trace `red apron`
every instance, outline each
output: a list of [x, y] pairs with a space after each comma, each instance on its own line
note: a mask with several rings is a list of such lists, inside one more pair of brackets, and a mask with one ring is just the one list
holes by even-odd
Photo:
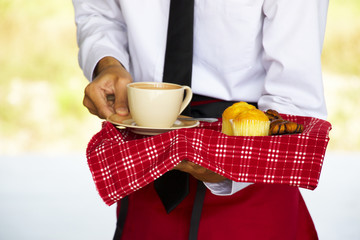
[[[198, 233], [198, 240], [240, 239], [245, 240], [296, 240], [318, 239], [314, 225], [298, 188], [286, 185], [270, 184], [254, 184], [230, 196], [217, 196], [206, 190]], [[168, 215], [155, 191], [152, 183], [130, 195], [128, 212], [121, 240], [184, 240], [188, 238], [191, 213], [196, 191], [196, 181], [191, 176], [190, 194]]]

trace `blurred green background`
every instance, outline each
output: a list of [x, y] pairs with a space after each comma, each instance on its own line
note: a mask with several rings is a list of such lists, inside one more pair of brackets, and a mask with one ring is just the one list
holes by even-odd
[[[57, 0], [34, 0], [30, 1], [20, 0], [0, 0], [0, 155], [9, 155], [27, 153], [60, 153], [85, 151], [86, 145], [90, 138], [100, 129], [101, 121], [96, 117], [90, 115], [82, 105], [83, 90], [87, 82], [78, 66], [77, 59], [76, 31], [74, 21], [74, 15], [71, 1]], [[360, 151], [360, 129], [357, 125], [360, 118], [360, 110], [357, 106], [360, 102], [360, 0], [330, 0], [328, 19], [323, 55], [324, 84], [329, 114], [328, 120], [332, 123], [333, 127], [329, 149], [333, 151]]]

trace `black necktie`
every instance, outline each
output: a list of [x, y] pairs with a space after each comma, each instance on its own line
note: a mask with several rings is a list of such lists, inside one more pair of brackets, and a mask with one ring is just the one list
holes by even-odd
[[[165, 57], [163, 77], [163, 82], [168, 82], [183, 85], [191, 86], [192, 65], [193, 51], [193, 32], [194, 10], [194, 0], [171, 0], [169, 14], [169, 19]], [[187, 173], [175, 170], [173, 170], [168, 172], [154, 182], [154, 186], [167, 212], [171, 212], [189, 193], [189, 176]], [[189, 115], [191, 109], [187, 108], [183, 114]]]
[[167, 39], [163, 77], [163, 81], [184, 85], [191, 86], [192, 65], [193, 51], [193, 33], [194, 11], [194, 0], [171, 0], [170, 6]]

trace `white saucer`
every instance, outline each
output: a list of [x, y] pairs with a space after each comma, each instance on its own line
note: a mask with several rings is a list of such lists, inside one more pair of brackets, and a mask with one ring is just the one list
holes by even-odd
[[[111, 117], [106, 120], [113, 124], [118, 128], [121, 129], [128, 128], [134, 133], [144, 135], [156, 135], [170, 131], [178, 129], [187, 128], [191, 128], [195, 127], [199, 125], [199, 121], [197, 120], [181, 120], [177, 119], [173, 126], [169, 128], [157, 128], [147, 127], [137, 126], [134, 120], [132, 119], [127, 119], [119, 121], [115, 121]], [[184, 118], [184, 116], [180, 116], [178, 117]]]

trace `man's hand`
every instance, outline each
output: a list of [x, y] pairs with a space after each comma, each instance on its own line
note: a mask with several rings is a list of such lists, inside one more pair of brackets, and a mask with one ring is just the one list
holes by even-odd
[[209, 182], [214, 183], [222, 181], [226, 179], [226, 178], [201, 166], [196, 164], [185, 160], [181, 162], [180, 163], [172, 169], [177, 170], [178, 170], [189, 173], [190, 174], [197, 179], [204, 182]]
[[126, 85], [132, 82], [132, 78], [128, 71], [115, 59], [111, 57], [105, 57], [99, 61], [94, 73], [95, 79], [90, 83], [89, 83], [85, 89], [85, 93], [83, 101], [83, 105], [93, 114], [104, 119], [115, 113], [121, 116], [126, 116], [129, 114], [127, 98], [127, 92]]

